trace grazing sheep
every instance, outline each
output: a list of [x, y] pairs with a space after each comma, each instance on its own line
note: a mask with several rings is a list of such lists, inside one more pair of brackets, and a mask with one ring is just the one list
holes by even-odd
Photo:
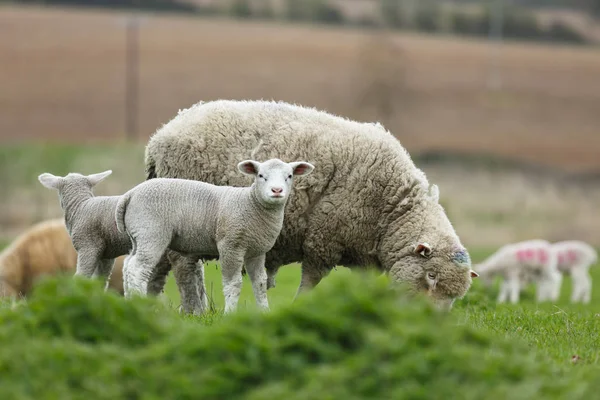
[[520, 292], [527, 283], [537, 282], [537, 301], [540, 302], [549, 300], [554, 301], [558, 299], [562, 277], [556, 266], [556, 258], [552, 251], [550, 243], [544, 240], [530, 240], [503, 246], [481, 263], [475, 265], [475, 269], [484, 282], [488, 284], [497, 276], [504, 278], [497, 301], [501, 304], [509, 298], [510, 302], [515, 303], [519, 302]]
[[589, 272], [589, 268], [598, 261], [598, 256], [596, 250], [591, 246], [585, 242], [572, 240], [553, 243], [552, 248], [556, 255], [558, 269], [561, 273], [572, 277], [573, 285], [571, 297], [571, 302], [576, 302], [580, 301], [587, 304], [591, 299], [592, 281]]
[[[268, 309], [266, 272], [264, 266], [265, 254], [273, 245], [282, 228], [285, 205], [293, 185], [293, 176], [307, 175], [315, 168], [307, 162], [285, 163], [275, 158], [262, 163], [250, 160], [239, 162], [238, 169], [243, 173], [255, 177], [252, 186], [239, 188], [219, 186], [191, 180], [159, 178], [143, 182], [124, 194], [117, 204], [115, 218], [120, 232], [127, 232], [133, 244], [131, 256], [125, 266], [125, 295], [130, 296], [134, 291], [146, 295], [148, 281], [161, 257], [169, 249], [184, 255], [191, 266], [195, 265], [202, 258], [219, 255], [222, 271], [226, 313], [235, 309], [241, 292], [242, 280], [241, 270], [244, 265], [251, 281], [257, 304], [264, 309]], [[206, 308], [203, 299], [201, 307]]]
[[397, 281], [408, 282], [414, 289], [425, 291], [442, 307], [450, 308], [454, 300], [465, 295], [475, 274], [470, 268], [470, 259], [439, 202], [439, 192], [436, 185], [430, 185], [424, 173], [415, 166], [406, 150], [381, 124], [356, 122], [313, 109], [280, 102], [264, 101], [219, 101], [199, 103], [183, 111], [154, 134], [147, 145], [145, 157], [147, 179], [164, 177], [197, 180], [219, 185], [245, 186], [249, 181], [235, 174], [231, 166], [234, 160], [248, 157], [266, 159], [277, 157], [284, 160], [303, 159], [318, 165], [318, 172], [300, 180], [286, 207], [283, 228], [273, 248], [265, 255], [269, 288], [275, 286], [275, 275], [280, 266], [295, 262], [302, 262], [302, 275], [298, 293], [312, 288], [337, 265], [353, 266], [376, 266]]
[[[14, 240], [0, 255], [0, 297], [9, 297], [28, 296], [34, 281], [44, 275], [51, 275], [61, 273], [72, 273], [76, 268], [77, 255], [62, 219], [52, 219], [34, 225]], [[122, 295], [123, 291], [122, 270], [123, 256], [116, 259], [114, 270], [109, 279], [109, 287]]]
[[[85, 176], [78, 173], [70, 173], [64, 177], [58, 177], [46, 172], [38, 176], [38, 180], [46, 187], [58, 191], [61, 208], [63, 209], [67, 231], [77, 252], [76, 270], [75, 275], [81, 275], [87, 277], [101, 277], [108, 282], [113, 266], [115, 257], [127, 254], [131, 249], [131, 245], [128, 235], [118, 232], [114, 218], [115, 209], [120, 196], [94, 196], [92, 188], [113, 172], [109, 170], [104, 172]], [[154, 295], [162, 292], [170, 267], [165, 256], [161, 261], [159, 269], [164, 272], [153, 279], [150, 291]]]

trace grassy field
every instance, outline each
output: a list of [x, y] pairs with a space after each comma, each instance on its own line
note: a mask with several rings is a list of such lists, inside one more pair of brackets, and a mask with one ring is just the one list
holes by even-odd
[[[570, 365], [573, 356], [578, 356], [578, 364], [600, 364], [600, 290], [595, 289], [590, 305], [572, 304], [568, 300], [571, 292], [571, 280], [567, 276], [563, 283], [560, 299], [556, 304], [536, 304], [534, 300], [534, 286], [530, 286], [522, 295], [520, 304], [495, 304], [498, 286], [486, 290], [477, 279], [465, 298], [455, 303], [453, 313], [457, 314], [462, 322], [482, 331], [491, 332], [512, 339], [524, 341], [530, 348], [538, 350], [547, 355], [559, 365]], [[292, 304], [300, 279], [299, 265], [293, 264], [281, 269], [277, 279], [277, 286], [267, 293], [272, 309], [278, 309]], [[205, 271], [207, 286], [212, 301], [219, 310], [224, 306], [221, 282], [221, 275], [216, 263], [212, 262], [207, 264]], [[240, 300], [240, 308], [254, 310], [256, 306], [248, 278], [244, 276], [244, 283]], [[174, 308], [179, 305], [179, 296], [174, 280], [170, 276], [166, 289], [169, 304]], [[485, 250], [471, 249], [474, 262], [478, 262], [491, 253]], [[591, 269], [592, 279], [600, 281], [600, 265]], [[343, 267], [338, 267], [331, 275], [349, 274], [354, 273]], [[324, 287], [332, 283], [327, 277], [321, 283]]]
[[[412, 153], [428, 150], [486, 152], [574, 170], [596, 169], [600, 167], [597, 155], [600, 142], [597, 127], [600, 122], [600, 54], [596, 49], [506, 43], [497, 55], [486, 41], [406, 34], [381, 35], [358, 30], [211, 19], [146, 15], [140, 29], [140, 55], [139, 138], [143, 140], [182, 109], [200, 100], [274, 98], [316, 107], [361, 120], [381, 120]], [[124, 96], [125, 50], [124, 13], [81, 11], [5, 6], [0, 7], [0, 44], [4, 60], [0, 77], [0, 140], [29, 139], [103, 141], [121, 137], [124, 131]], [[503, 88], [497, 91], [487, 91], [491, 61], [497, 59]]]

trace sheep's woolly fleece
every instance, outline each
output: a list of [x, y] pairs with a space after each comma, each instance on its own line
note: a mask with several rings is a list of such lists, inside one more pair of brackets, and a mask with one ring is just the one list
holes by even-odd
[[[272, 287], [275, 273], [280, 266], [294, 262], [302, 262], [302, 286], [313, 287], [337, 264], [349, 267], [375, 265], [398, 280], [409, 282], [416, 289], [428, 291], [433, 297], [445, 302], [465, 295], [471, 283], [470, 261], [465, 250], [439, 202], [437, 186], [430, 186], [424, 173], [415, 166], [408, 153], [394, 137], [379, 123], [360, 123], [310, 108], [274, 101], [219, 101], [200, 103], [180, 112], [152, 136], [146, 148], [146, 178], [162, 177], [194, 179], [219, 185], [246, 186], [251, 182], [235, 170], [238, 161], [250, 158], [263, 161], [270, 158], [279, 158], [287, 162], [302, 159], [316, 166], [313, 174], [298, 179], [286, 208], [284, 227], [274, 247], [267, 255], [266, 265]], [[415, 253], [419, 243], [428, 243], [429, 250], [423, 254]], [[429, 272], [435, 275], [435, 282], [426, 280]]]
[[[71, 274], [75, 272], [77, 255], [62, 219], [51, 219], [34, 225], [17, 237], [0, 255], [0, 297], [28, 296], [35, 280], [44, 275], [54, 275], [60, 273], [66, 273]], [[119, 257], [116, 261], [108, 286], [123, 295], [122, 269], [123, 257]]]

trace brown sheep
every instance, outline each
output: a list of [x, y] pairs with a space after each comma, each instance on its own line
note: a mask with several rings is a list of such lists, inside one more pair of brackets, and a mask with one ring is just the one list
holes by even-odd
[[[77, 255], [62, 219], [52, 219], [36, 224], [16, 238], [0, 255], [0, 297], [8, 297], [27, 296], [30, 292], [34, 281], [43, 275], [63, 273], [74, 274], [76, 267]], [[113, 271], [110, 278], [109, 287], [123, 295], [123, 287], [122, 270], [124, 255], [116, 259]]]

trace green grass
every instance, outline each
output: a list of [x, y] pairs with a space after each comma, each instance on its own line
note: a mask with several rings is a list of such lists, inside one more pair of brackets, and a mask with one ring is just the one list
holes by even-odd
[[[465, 298], [456, 302], [453, 311], [461, 322], [477, 329], [510, 338], [524, 341], [529, 347], [547, 355], [559, 365], [570, 365], [572, 356], [576, 355], [580, 357], [579, 364], [600, 364], [600, 290], [594, 290], [590, 305], [570, 304], [571, 280], [568, 276], [564, 278], [559, 302], [552, 304], [536, 304], [534, 298], [535, 288], [531, 286], [521, 294], [521, 302], [515, 305], [495, 303], [499, 285], [486, 289], [477, 279]], [[300, 268], [296, 263], [281, 268], [277, 277], [277, 286], [267, 292], [272, 310], [292, 304], [300, 279]], [[210, 298], [220, 310], [224, 306], [221, 281], [221, 274], [215, 262], [209, 262], [205, 267], [205, 277]], [[245, 275], [239, 306], [242, 309], [256, 310], [250, 282]], [[165, 292], [171, 307], [177, 307], [179, 303], [179, 296], [173, 277], [169, 276]], [[339, 267], [321, 282], [320, 286], [331, 286], [331, 277], [354, 273], [343, 267]], [[484, 249], [471, 251], [473, 259], [477, 261], [481, 260], [492, 251]], [[595, 281], [600, 281], [600, 265], [591, 269], [592, 276]], [[212, 321], [219, 316], [212, 316], [208, 321]]]
[[458, 392], [461, 399], [563, 399], [588, 399], [600, 389], [597, 365], [575, 368], [565, 363], [552, 362], [552, 356], [531, 347], [525, 340], [516, 340], [464, 320], [466, 313], [436, 313], [424, 298], [408, 298], [399, 291], [390, 290], [388, 280], [357, 272], [334, 274], [327, 282], [292, 304], [280, 305], [267, 314], [245, 309], [228, 316], [214, 316], [210, 324], [178, 316], [175, 310], [152, 298], [123, 299], [114, 293], [105, 293], [97, 281], [67, 277], [46, 279], [39, 282], [32, 297], [15, 308], [0, 308], [0, 377], [0, 398], [21, 399], [161, 399], [166, 397], [181, 399], [339, 399], [387, 398], [392, 399], [435, 399], [456, 398]]

